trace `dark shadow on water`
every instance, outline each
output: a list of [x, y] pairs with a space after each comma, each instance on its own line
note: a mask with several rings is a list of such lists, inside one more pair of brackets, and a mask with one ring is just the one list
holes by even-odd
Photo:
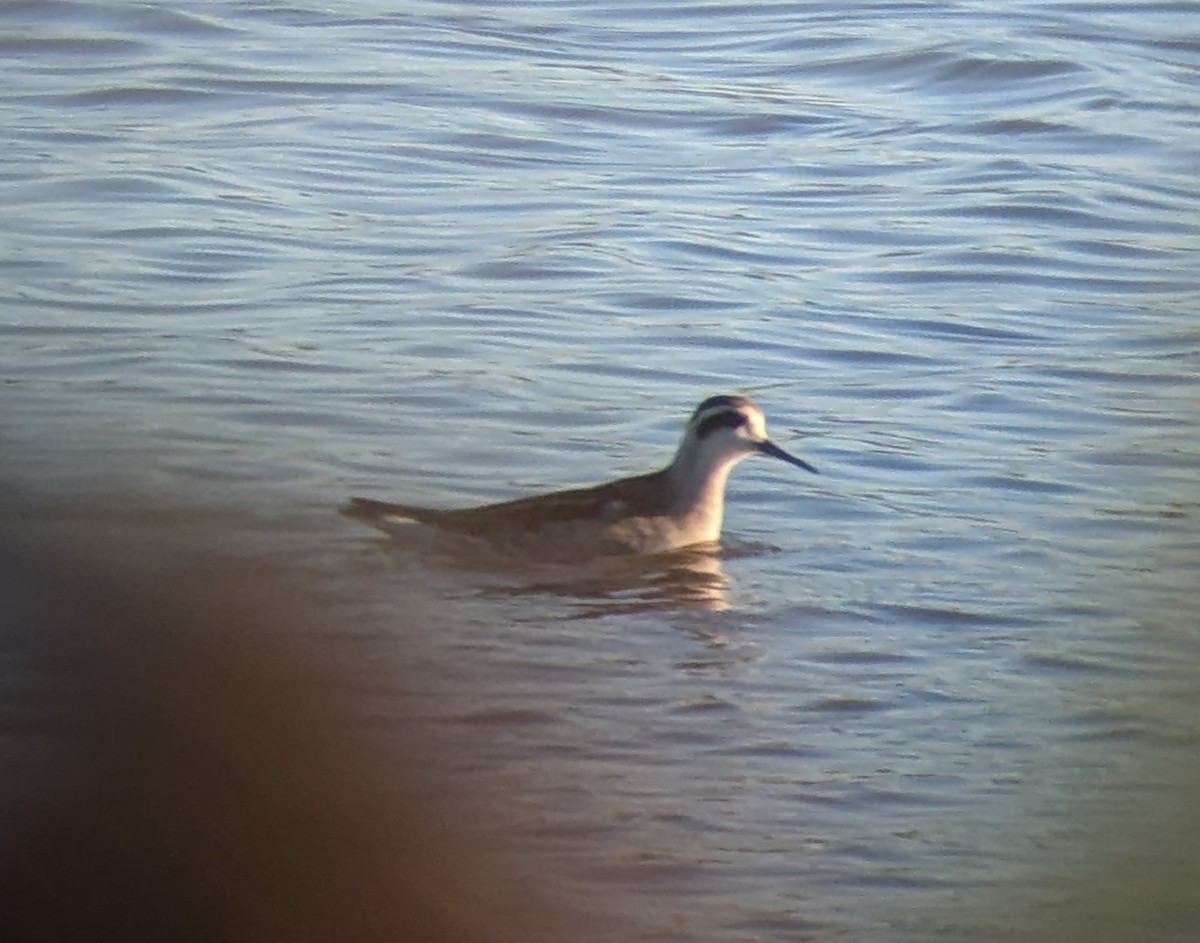
[[518, 582], [502, 587], [485, 590], [484, 595], [504, 595], [513, 597], [543, 595], [560, 597], [572, 603], [573, 618], [582, 619], [622, 614], [686, 610], [720, 612], [729, 609], [728, 594], [730, 582], [722, 566], [722, 558], [717, 548], [699, 548], [646, 557], [614, 558], [576, 566], [550, 567], [542, 566], [518, 575]]
[[[373, 670], [336, 643], [293, 558], [286, 572], [221, 559], [196, 518], [175, 514], [118, 525], [114, 515], [59, 514], [53, 529], [71, 542], [30, 538], [51, 520], [37, 513], [6, 514], [0, 501], [0, 924], [13, 940], [304, 940], [556, 943], [560, 940], [738, 941], [779, 931], [780, 938], [819, 939], [824, 925], [790, 901], [770, 901], [759, 916], [737, 895], [742, 872], [706, 863], [647, 881], [571, 884], [544, 862], [502, 847], [504, 836], [527, 839], [530, 820], [509, 821], [505, 809], [520, 781], [488, 790], [486, 762], [463, 762], [473, 775], [451, 783], [437, 776], [445, 741], [413, 727], [401, 704], [381, 724], [366, 695]], [[888, 921], [856, 933], [853, 915], [827, 935], [879, 943], [973, 940], [1192, 940], [1200, 926], [1196, 727], [1182, 728], [1174, 751], [1159, 750], [1157, 766], [1142, 765], [1103, 816], [1077, 814], [1069, 795], [1055, 817], [1011, 824], [1029, 831], [1029, 861], [1015, 881], [964, 885], [942, 904], [892, 909]], [[586, 616], [686, 608], [689, 599], [727, 588], [722, 561], [762, 549], [736, 545], [723, 553], [672, 554], [595, 572], [511, 567], [494, 596], [554, 595], [568, 600]], [[708, 683], [735, 655], [714, 634], [696, 662], [678, 666], [705, 679], [699, 697], [680, 702], [690, 718], [737, 716], [737, 694]], [[862, 715], [890, 724], [888, 702], [848, 699], [813, 703], [836, 739]], [[553, 724], [554, 708], [537, 686], [532, 707], [514, 711], [483, 701], [492, 725]], [[428, 629], [406, 594], [387, 595], [406, 659]], [[819, 881], [805, 891], [820, 906], [822, 887], [841, 900], [857, 879], [826, 859], [811, 861]], [[707, 856], [742, 825], [733, 811], [720, 810], [694, 839]], [[174, 537], [188, 520], [190, 552], [125, 538], [166, 524]], [[602, 839], [562, 830], [558, 842], [582, 858], [606, 851]], [[655, 794], [668, 805], [693, 771], [686, 765]], [[639, 862], [657, 851], [651, 835], [621, 850]], [[910, 887], [920, 876], [896, 871], [881, 889]], [[711, 927], [687, 919], [703, 891]], [[785, 862], [803, 876], [806, 856]]]
[[[505, 817], [480, 781], [456, 800], [453, 787], [428, 772], [439, 756], [403, 721], [379, 729], [363, 691], [373, 669], [319, 622], [310, 590], [288, 574], [216, 560], [210, 553], [112, 541], [106, 533], [81, 534], [67, 547], [30, 536], [39, 517], [8, 513], [0, 503], [0, 846], [0, 922], [12, 940], [332, 941], [521, 943], [598, 937], [608, 920], [596, 914], [577, 921], [541, 895], [554, 881], [500, 849], [492, 826]], [[481, 811], [489, 824], [488, 839], [471, 830]], [[416, 637], [421, 628], [416, 610], [407, 618]]]
[[556, 562], [535, 560], [509, 553], [485, 541], [446, 534], [415, 525], [402, 539], [393, 535], [382, 539], [382, 546], [401, 566], [444, 567], [447, 571], [470, 577], [479, 585], [474, 594], [484, 598], [549, 596], [569, 601], [574, 607], [574, 618], [587, 618], [623, 613], [690, 610], [716, 612], [728, 610], [730, 581], [723, 568], [723, 560], [752, 553], [743, 547], [732, 551], [715, 545], [694, 547], [663, 554], [611, 556]]

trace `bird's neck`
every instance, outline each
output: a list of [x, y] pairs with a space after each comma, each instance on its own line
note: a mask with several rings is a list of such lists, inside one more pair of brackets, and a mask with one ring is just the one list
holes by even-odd
[[696, 455], [681, 452], [666, 470], [671, 496], [671, 513], [675, 516], [692, 520], [695, 526], [709, 535], [707, 539], [716, 540], [719, 535], [723, 520], [725, 490], [729, 476], [737, 460], [704, 463], [696, 460]]

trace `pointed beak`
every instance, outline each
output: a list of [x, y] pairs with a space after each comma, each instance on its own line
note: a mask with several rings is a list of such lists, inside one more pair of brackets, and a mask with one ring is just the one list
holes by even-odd
[[758, 451], [762, 454], [779, 459], [804, 469], [812, 473], [818, 473], [815, 467], [803, 460], [787, 452], [769, 440], [766, 440], [758, 444]]

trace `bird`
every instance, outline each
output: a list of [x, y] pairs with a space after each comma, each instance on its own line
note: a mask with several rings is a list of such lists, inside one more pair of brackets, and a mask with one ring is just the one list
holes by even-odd
[[733, 467], [752, 455], [767, 455], [814, 473], [818, 470], [806, 461], [785, 451], [768, 438], [763, 411], [746, 396], [716, 395], [704, 399], [691, 414], [672, 462], [658, 471], [597, 485], [463, 509], [435, 509], [355, 497], [340, 508], [343, 513], [394, 535], [415, 523], [450, 533], [480, 538], [519, 554], [561, 559], [565, 554], [595, 556], [662, 554], [691, 547], [718, 544], [723, 522], [726, 484]]

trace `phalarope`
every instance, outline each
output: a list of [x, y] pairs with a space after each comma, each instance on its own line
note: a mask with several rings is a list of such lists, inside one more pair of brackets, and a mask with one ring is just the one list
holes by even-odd
[[723, 523], [725, 487], [731, 470], [744, 459], [756, 453], [774, 457], [815, 473], [813, 465], [781, 449], [767, 437], [763, 412], [745, 396], [719, 395], [703, 400], [691, 415], [678, 451], [669, 465], [658, 471], [588, 488], [576, 489], [464, 509], [440, 510], [352, 497], [341, 512], [392, 533], [414, 522], [493, 541], [504, 546], [556, 557], [567, 546], [594, 556], [663, 553], [695, 545], [717, 543]]

